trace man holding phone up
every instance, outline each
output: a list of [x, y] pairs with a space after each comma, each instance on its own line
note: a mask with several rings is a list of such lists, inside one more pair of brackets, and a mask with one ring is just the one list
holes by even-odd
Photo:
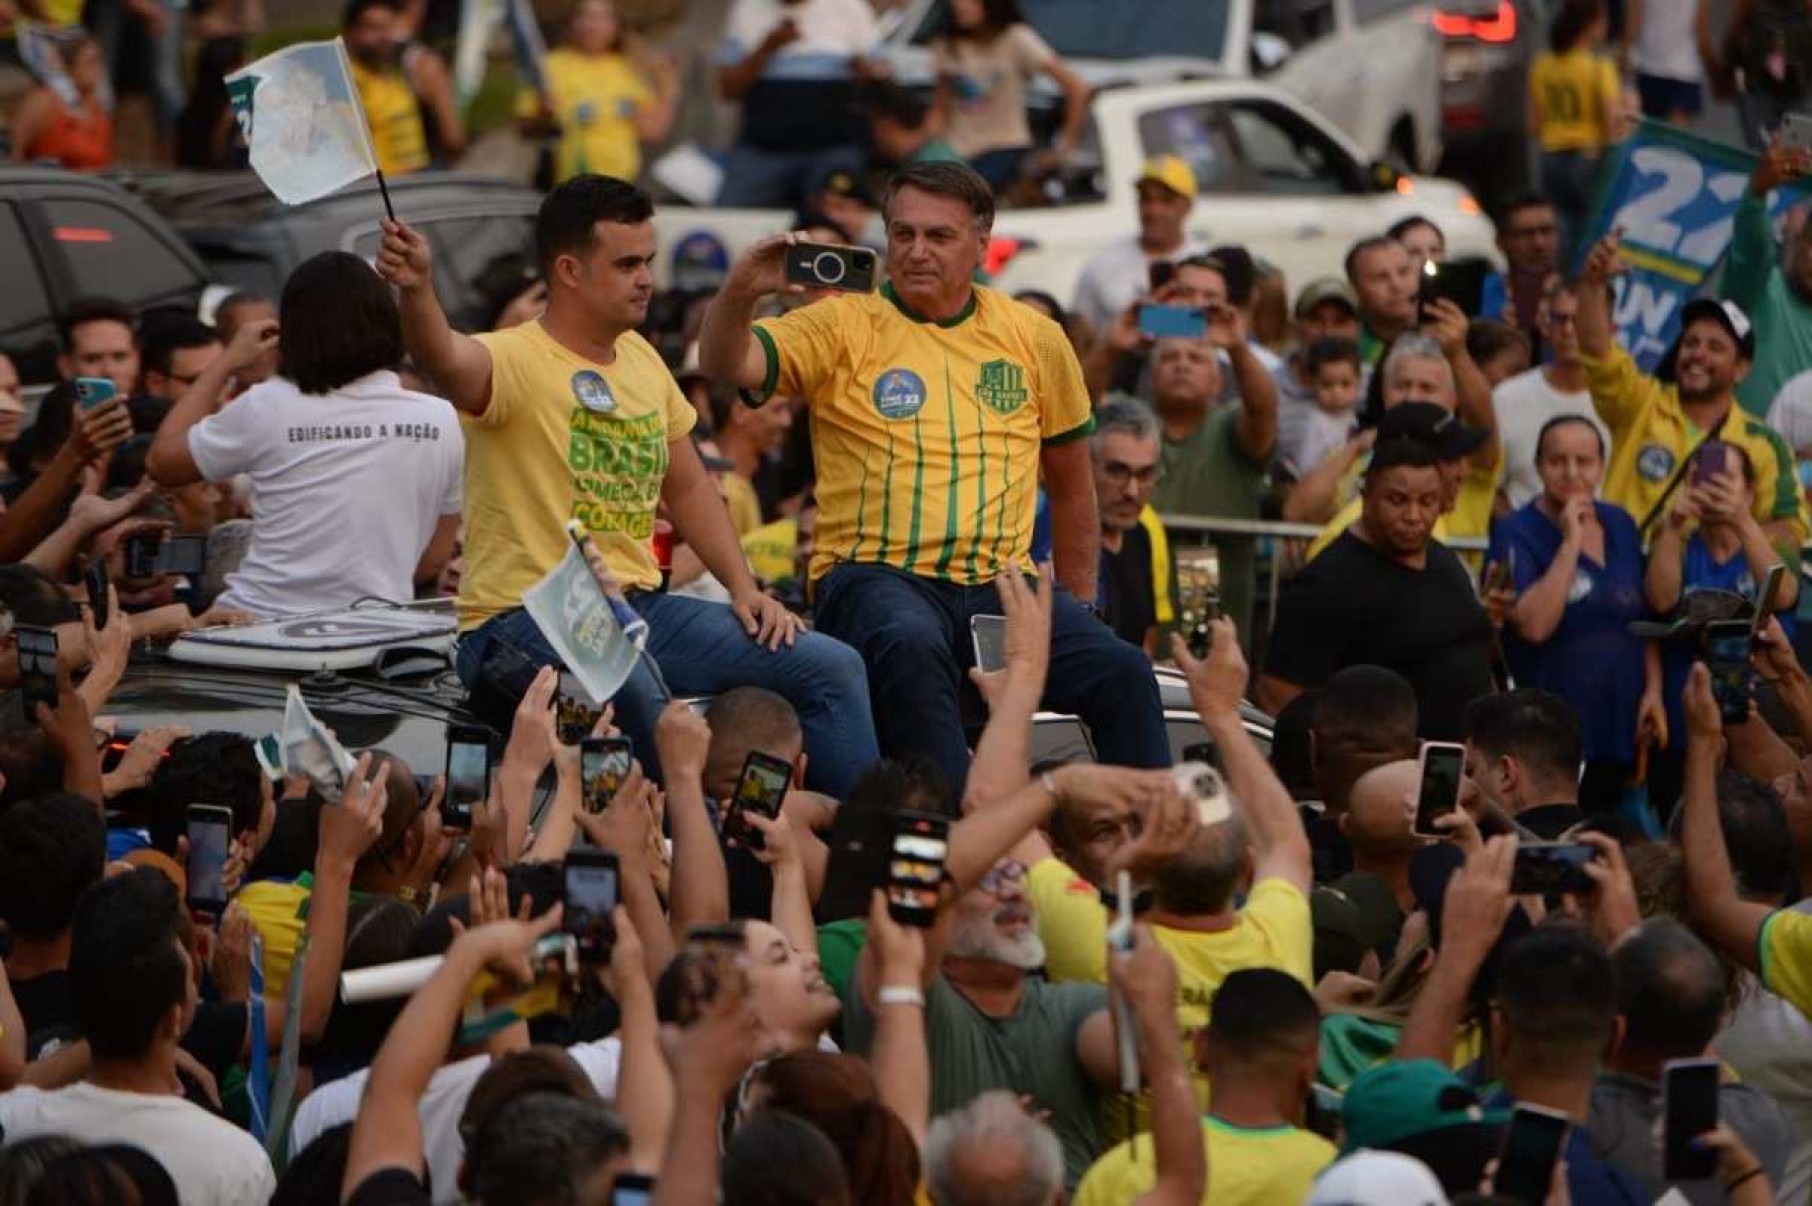
[[[405, 340], [414, 359], [466, 417], [465, 550], [459, 600], [461, 639], [456, 668], [467, 688], [519, 699], [539, 668], [559, 660], [521, 604], [521, 595], [555, 567], [570, 547], [565, 524], [579, 518], [636, 610], [649, 621], [648, 650], [674, 692], [711, 695], [744, 683], [763, 686], [789, 698], [801, 716], [812, 768], [824, 790], [841, 797], [876, 757], [862, 664], [849, 650], [818, 634], [799, 633], [799, 620], [762, 592], [747, 566], [723, 503], [689, 436], [697, 416], [654, 349], [638, 333], [654, 289], [652, 206], [646, 194], [622, 181], [588, 174], [568, 180], [545, 198], [536, 221], [537, 250], [549, 297], [540, 320], [474, 338], [453, 331], [434, 294], [430, 245], [418, 231], [388, 222], [376, 266], [399, 289]], [[658, 592], [662, 578], [650, 546], [657, 506], [664, 504], [675, 529], [731, 593], [730, 607]], [[640, 662], [614, 700], [617, 722], [649, 762], [665, 693]]]
[[959, 795], [970, 762], [958, 692], [970, 659], [970, 619], [998, 608], [994, 579], [1027, 564], [1041, 471], [1051, 503], [1059, 596], [1052, 631], [1050, 706], [1083, 715], [1104, 763], [1151, 767], [1170, 762], [1158, 693], [1146, 657], [1094, 619], [1099, 531], [1087, 437], [1094, 425], [1080, 367], [1060, 327], [1027, 307], [971, 282], [987, 244], [995, 207], [986, 183], [960, 163], [911, 164], [894, 176], [885, 202], [888, 284], [879, 294], [847, 294], [754, 324], [760, 298], [790, 289], [783, 269], [792, 236], [765, 239], [743, 255], [707, 311], [700, 339], [701, 366], [716, 379], [736, 384], [752, 406], [776, 395], [803, 397], [812, 409], [820, 511], [813, 565], [818, 628], [855, 646], [866, 661], [882, 746], [892, 756], [919, 752], [937, 762]]

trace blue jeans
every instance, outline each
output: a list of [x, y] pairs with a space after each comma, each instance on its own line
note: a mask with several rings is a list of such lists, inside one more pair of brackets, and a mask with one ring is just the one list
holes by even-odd
[[[993, 585], [967, 587], [872, 564], [841, 564], [820, 582], [814, 615], [819, 630], [859, 650], [866, 667], [881, 748], [890, 758], [914, 753], [928, 758], [944, 771], [958, 800], [970, 762], [961, 702], [966, 672], [974, 663], [969, 621], [977, 614], [1000, 614], [999, 597]], [[1043, 702], [1047, 708], [1079, 715], [1089, 727], [1099, 759], [1106, 764], [1162, 768], [1172, 761], [1153, 666], [1143, 651], [1119, 639], [1061, 588], [1055, 597], [1049, 674]]]
[[808, 152], [773, 152], [739, 142], [729, 152], [716, 204], [721, 207], [767, 208], [800, 208], [821, 188], [826, 177], [837, 171], [860, 173], [864, 163], [863, 149], [857, 145], [841, 145]]
[[[772, 652], [752, 641], [728, 606], [662, 593], [639, 593], [629, 601], [649, 623], [647, 652], [655, 659], [671, 691], [682, 696], [720, 694], [738, 686], [759, 686], [785, 697], [797, 711], [804, 730], [809, 785], [840, 800], [879, 757], [862, 661], [849, 647], [816, 633], [801, 633], [794, 647]], [[459, 641], [456, 670], [468, 690], [477, 690], [488, 664], [539, 667], [560, 662], [525, 609], [517, 609], [497, 615]], [[645, 665], [640, 663], [614, 698], [615, 722], [634, 743], [637, 756], [657, 779], [660, 773], [654, 738], [655, 725], [668, 698]]]

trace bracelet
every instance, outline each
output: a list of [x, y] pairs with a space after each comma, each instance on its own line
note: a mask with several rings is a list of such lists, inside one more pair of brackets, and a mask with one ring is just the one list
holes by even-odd
[[877, 1002], [879, 1006], [902, 1005], [924, 1008], [926, 1003], [924, 995], [920, 988], [912, 986], [882, 986], [877, 993]]
[[1765, 1167], [1757, 1165], [1740, 1174], [1720, 1187], [1727, 1196], [1741, 1185], [1765, 1172]]

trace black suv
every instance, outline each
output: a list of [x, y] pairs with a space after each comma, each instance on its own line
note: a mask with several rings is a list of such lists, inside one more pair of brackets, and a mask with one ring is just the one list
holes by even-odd
[[137, 199], [109, 181], [56, 169], [0, 166], [0, 348], [12, 358], [27, 387], [55, 381], [59, 341], [55, 317], [77, 298], [94, 294], [115, 298], [138, 311], [163, 306], [197, 307], [209, 279], [206, 267], [175, 231]]

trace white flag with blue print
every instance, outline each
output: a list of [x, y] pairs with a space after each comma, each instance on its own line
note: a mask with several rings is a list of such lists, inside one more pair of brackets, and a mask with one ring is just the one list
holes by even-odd
[[247, 143], [251, 166], [274, 195], [287, 204], [298, 205], [329, 194], [377, 172], [378, 165], [343, 43], [338, 40], [296, 44], [260, 59], [224, 78], [235, 115]]

